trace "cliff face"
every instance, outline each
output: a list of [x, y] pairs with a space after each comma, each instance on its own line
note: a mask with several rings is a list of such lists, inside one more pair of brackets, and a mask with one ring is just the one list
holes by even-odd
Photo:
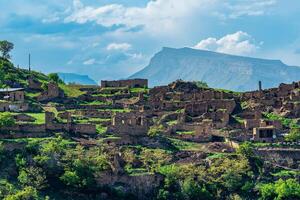
[[130, 77], [131, 78], [148, 78], [150, 86], [164, 85], [176, 80], [181, 79], [188, 81], [195, 81], [199, 80], [207, 82], [210, 87], [217, 88], [221, 88], [238, 91], [243, 91], [254, 90], [258, 88], [258, 81], [261, 80], [264, 88], [276, 87], [279, 83], [287, 83], [298, 80], [300, 76], [300, 67], [288, 66], [278, 60], [270, 60], [230, 55], [207, 51], [187, 48], [178, 49], [168, 48], [163, 48], [163, 50], [157, 53], [151, 60], [148, 66]]

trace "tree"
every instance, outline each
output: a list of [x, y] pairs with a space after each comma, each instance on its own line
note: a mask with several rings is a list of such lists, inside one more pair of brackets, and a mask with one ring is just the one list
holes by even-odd
[[41, 168], [35, 167], [29, 166], [31, 167], [21, 169], [19, 173], [18, 179], [21, 184], [25, 186], [30, 186], [35, 188], [39, 190], [47, 187], [47, 183], [46, 176], [44, 172]]
[[12, 195], [8, 195], [8, 196], [3, 199], [5, 200], [37, 200], [39, 199], [37, 190], [35, 188], [31, 187], [26, 187], [22, 190], [18, 191], [14, 194]]
[[4, 41], [0, 41], [0, 52], [2, 53], [2, 57], [5, 59], [9, 59], [11, 58], [10, 54], [9, 54], [12, 49], [14, 48], [14, 44], [5, 40]]
[[261, 199], [266, 200], [273, 199], [277, 200], [292, 199], [299, 199], [300, 197], [300, 186], [299, 182], [295, 179], [290, 179], [284, 180], [280, 179], [274, 183], [270, 183], [262, 184], [259, 186], [258, 187], [261, 197]]
[[49, 79], [54, 82], [57, 83], [63, 83], [63, 82], [57, 73], [52, 73], [48, 74]]
[[243, 156], [249, 159], [250, 158], [254, 156], [254, 146], [253, 144], [249, 142], [244, 142], [246, 143], [241, 144], [237, 150], [237, 154], [238, 153]]
[[209, 87], [207, 83], [202, 81], [194, 81], [193, 83], [197, 85], [197, 87], [202, 88], [208, 88]]

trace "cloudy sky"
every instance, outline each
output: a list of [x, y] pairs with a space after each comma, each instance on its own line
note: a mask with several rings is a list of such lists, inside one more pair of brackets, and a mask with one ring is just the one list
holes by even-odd
[[300, 66], [300, 0], [294, 0], [158, 0], [38, 0], [0, 0], [0, 40], [10, 40], [16, 45], [13, 54], [13, 63], [26, 67], [28, 54], [31, 53], [33, 69], [47, 73], [52, 72], [71, 72], [91, 75], [94, 80], [124, 78], [146, 66], [153, 55], [164, 47], [172, 47], [176, 48], [187, 47], [209, 50], [232, 54], [274, 59], [280, 59], [287, 64]]

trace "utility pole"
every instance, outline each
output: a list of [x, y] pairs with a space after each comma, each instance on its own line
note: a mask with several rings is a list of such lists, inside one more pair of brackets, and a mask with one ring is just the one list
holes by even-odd
[[259, 81], [259, 91], [262, 91], [262, 81]]
[[29, 61], [28, 59], [29, 63], [29, 73], [31, 70], [31, 56], [29, 52]]

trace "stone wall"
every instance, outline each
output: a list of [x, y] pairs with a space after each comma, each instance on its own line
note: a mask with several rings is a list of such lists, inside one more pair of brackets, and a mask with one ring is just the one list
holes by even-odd
[[112, 125], [113, 126], [109, 127], [108, 132], [111, 132], [116, 133], [122, 135], [147, 135], [149, 129], [150, 123], [150, 121], [144, 113], [136, 112], [132, 112], [128, 113], [115, 113], [112, 120]]
[[32, 77], [28, 78], [28, 89], [35, 90], [41, 90], [42, 88], [42, 83]]
[[63, 92], [60, 90], [59, 86], [55, 83], [49, 83], [47, 86], [47, 90], [42, 93], [42, 94], [37, 97], [37, 100], [40, 101], [49, 101], [57, 98], [62, 97], [64, 96]]
[[141, 88], [148, 87], [148, 80], [146, 79], [131, 79], [127, 80], [123, 80], [111, 81], [107, 81], [105, 80], [101, 81], [101, 86], [102, 88], [111, 87], [122, 87], [137, 88], [135, 87]]

